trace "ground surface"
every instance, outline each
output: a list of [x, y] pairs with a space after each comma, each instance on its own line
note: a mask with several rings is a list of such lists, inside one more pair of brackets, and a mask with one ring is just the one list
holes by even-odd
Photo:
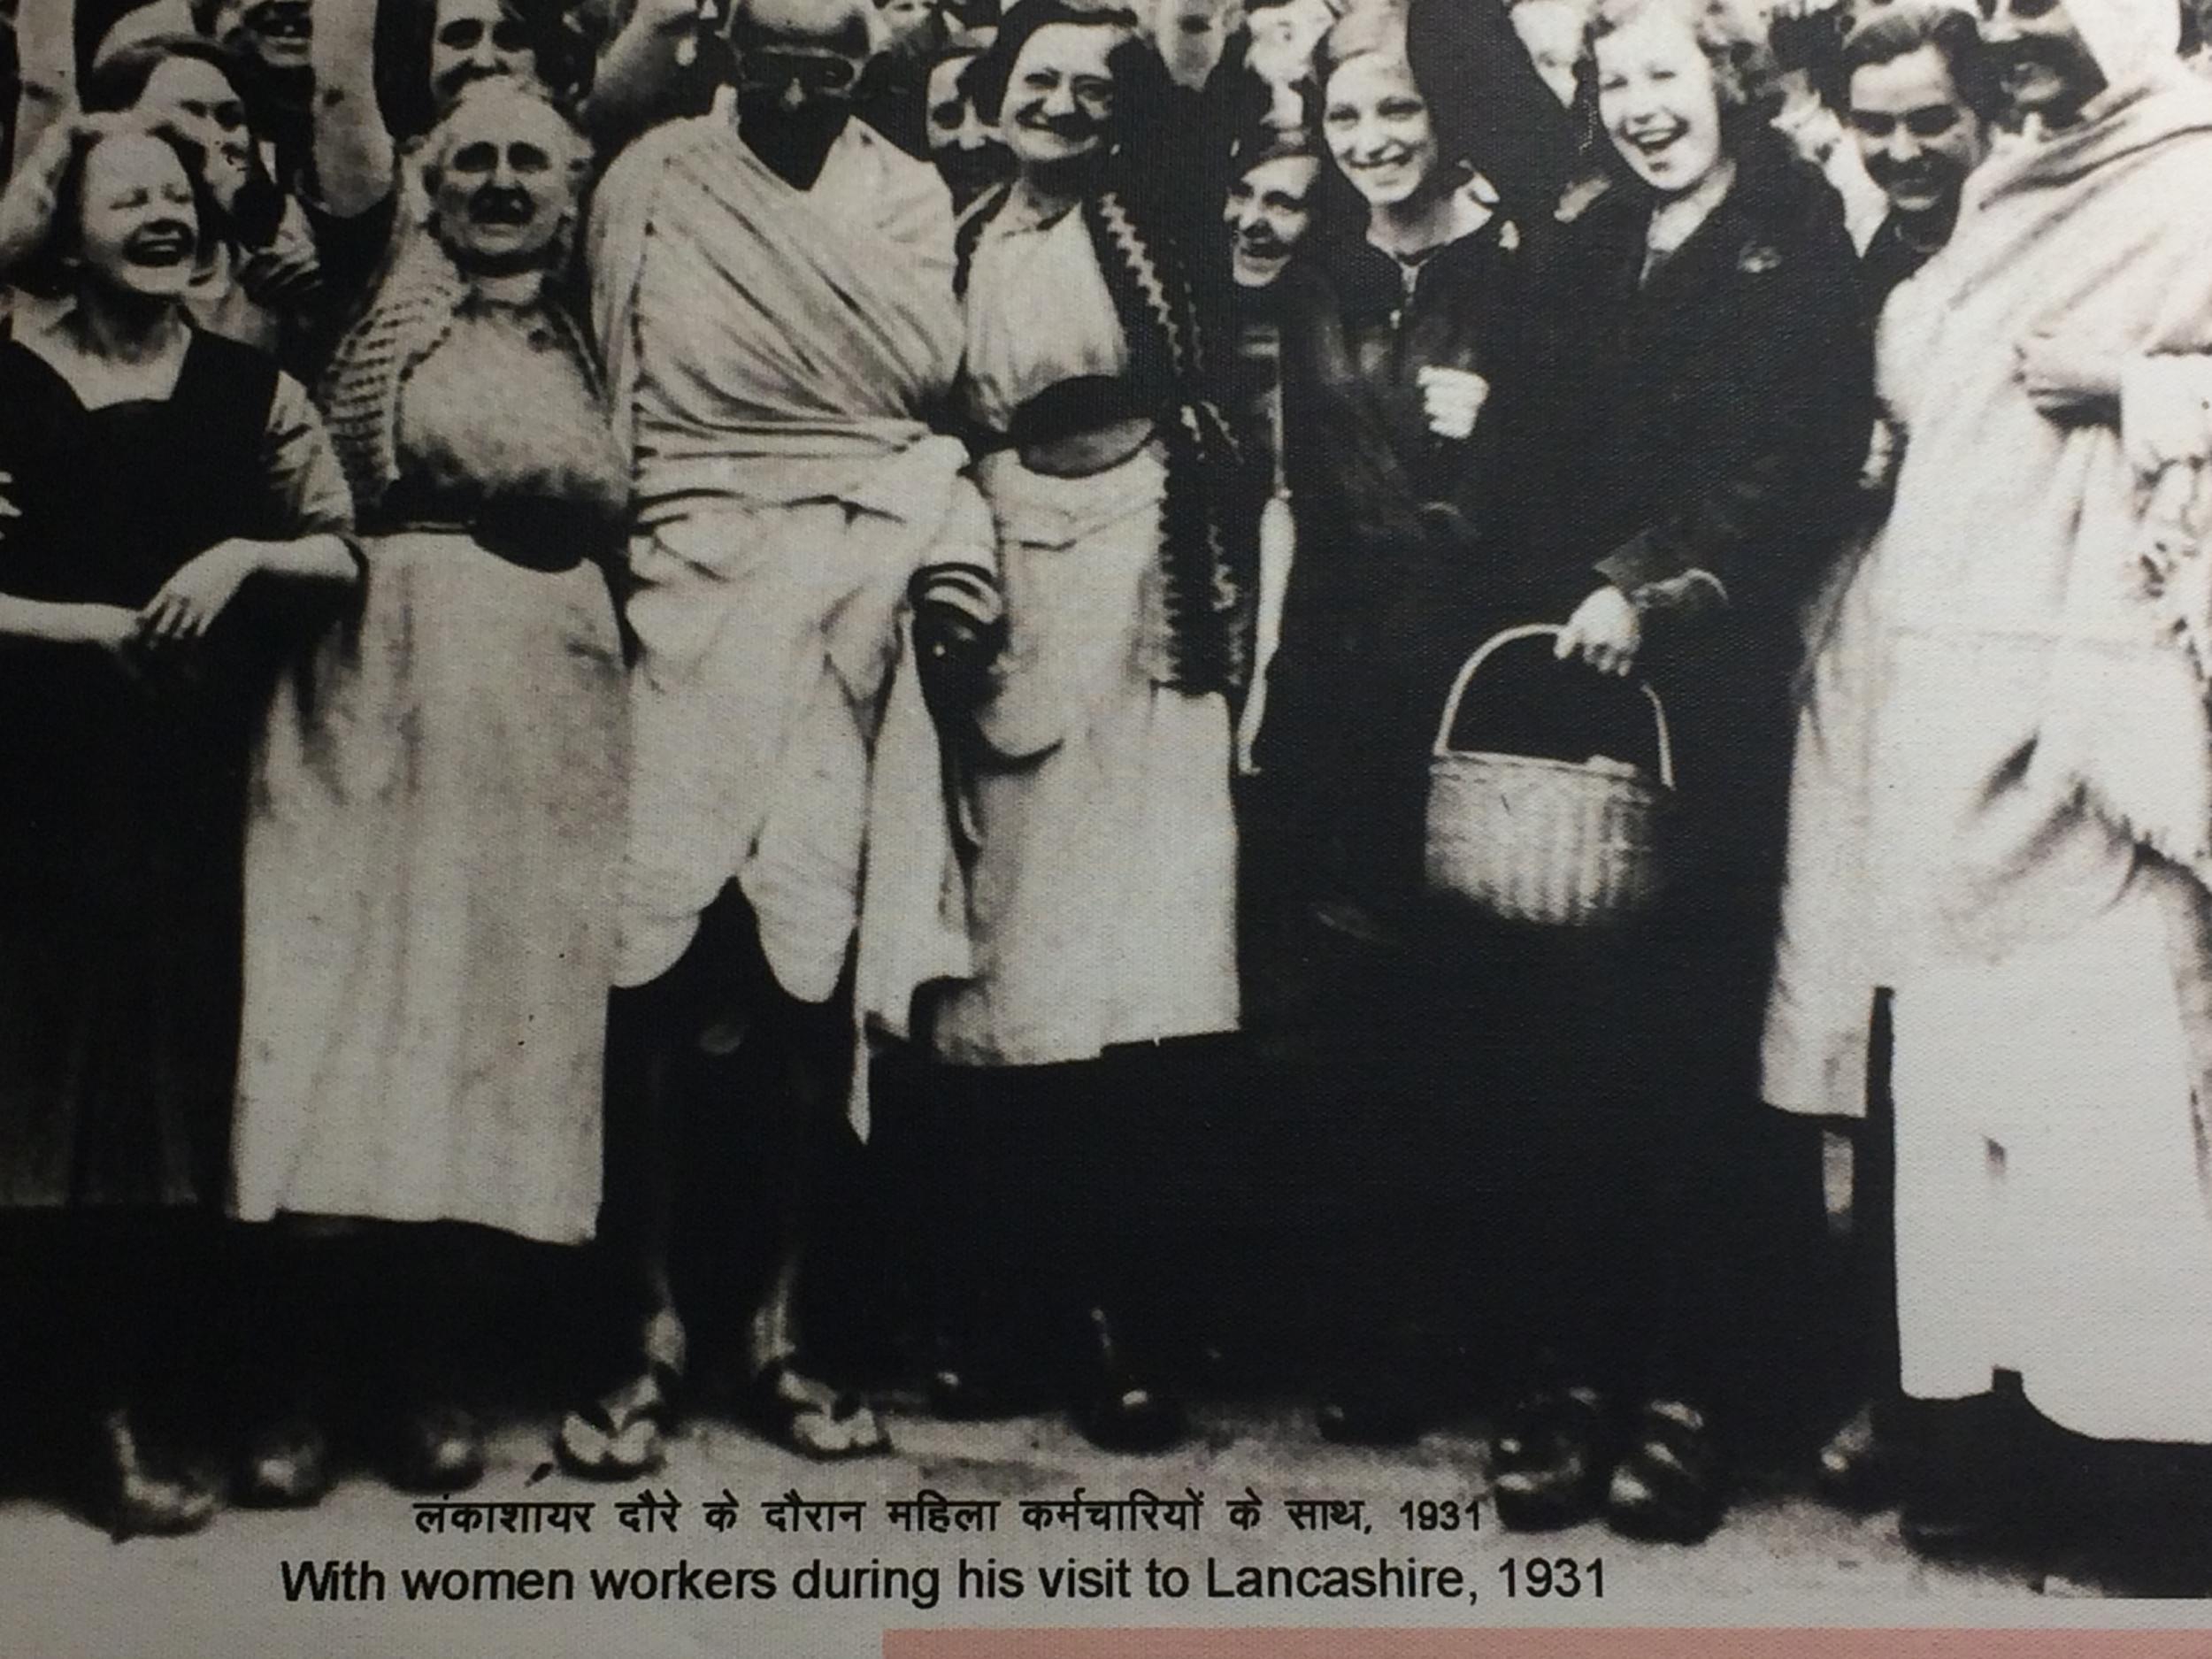
[[[410, 1502], [365, 1474], [348, 1477], [318, 1510], [297, 1514], [225, 1513], [201, 1536], [115, 1545], [73, 1517], [30, 1499], [0, 1503], [0, 1655], [257, 1654], [767, 1655], [828, 1659], [878, 1652], [880, 1630], [893, 1624], [1514, 1624], [2040, 1623], [2063, 1619], [2098, 1583], [2021, 1561], [1960, 1568], [1921, 1562], [1898, 1543], [1893, 1513], [1848, 1517], [1786, 1489], [1753, 1493], [1715, 1538], [1696, 1548], [1631, 1544], [1594, 1525], [1535, 1540], [1504, 1533], [1486, 1512], [1474, 1533], [1409, 1532], [1401, 1503], [1481, 1495], [1482, 1443], [1471, 1428], [1434, 1433], [1402, 1453], [1352, 1452], [1319, 1442], [1300, 1408], [1202, 1408], [1192, 1444], [1164, 1459], [1119, 1458], [1095, 1452], [1054, 1417], [958, 1428], [893, 1411], [896, 1455], [831, 1469], [803, 1463], [722, 1420], [694, 1421], [656, 1482], [682, 1502], [676, 1535], [636, 1536], [620, 1527], [611, 1505], [632, 1494], [541, 1473], [549, 1422], [534, 1419], [503, 1429], [480, 1498], [577, 1498], [597, 1502], [589, 1538], [438, 1540], [418, 1532]], [[1253, 1601], [1207, 1595], [1207, 1558], [1216, 1584], [1233, 1585], [1238, 1566], [1372, 1562], [1379, 1556], [1459, 1567], [1478, 1600]], [[1168, 1497], [1195, 1487], [1208, 1501], [1198, 1536], [1033, 1532], [1017, 1517], [1022, 1497], [1121, 1494], [1140, 1485]], [[571, 1567], [580, 1586], [573, 1601], [424, 1606], [404, 1599], [406, 1568]], [[680, 1574], [649, 1601], [595, 1599], [590, 1567], [769, 1566], [779, 1577], [772, 1601], [686, 1600]], [[883, 1506], [926, 1485], [958, 1498], [1001, 1498], [997, 1531], [987, 1537], [912, 1538], [889, 1525]], [[874, 1600], [800, 1600], [798, 1573], [815, 1560], [833, 1567], [939, 1567], [935, 1607], [910, 1585]], [[1508, 1599], [1501, 1563], [1539, 1556], [1602, 1563], [1603, 1600]], [[298, 1563], [372, 1563], [386, 1572], [387, 1598], [373, 1603], [287, 1601], [282, 1568]], [[794, 1488], [807, 1499], [868, 1499], [859, 1534], [783, 1536], [770, 1529], [757, 1506]], [[1131, 1594], [1080, 1603], [1041, 1599], [1036, 1569], [1070, 1559], [1107, 1569], [1129, 1557]], [[1289, 1495], [1364, 1499], [1368, 1533], [1300, 1534], [1280, 1505]], [[954, 1594], [959, 1558], [1020, 1568], [1029, 1590], [1018, 1602]], [[1174, 1602], [1145, 1595], [1147, 1558], [1193, 1572], [1190, 1595]], [[707, 1529], [699, 1507], [726, 1490], [742, 1504], [738, 1525], [719, 1534]], [[1259, 1526], [1231, 1526], [1225, 1506], [1249, 1488], [1263, 1503]]]

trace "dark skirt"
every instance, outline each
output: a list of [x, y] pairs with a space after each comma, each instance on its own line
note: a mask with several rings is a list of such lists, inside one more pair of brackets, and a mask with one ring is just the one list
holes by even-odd
[[239, 1004], [243, 706], [229, 691], [183, 685], [137, 687], [106, 662], [9, 665], [0, 703], [12, 716], [35, 707], [39, 726], [18, 720], [0, 749], [17, 790], [0, 815], [0, 1204], [3, 1208], [219, 1202], [223, 1192]]

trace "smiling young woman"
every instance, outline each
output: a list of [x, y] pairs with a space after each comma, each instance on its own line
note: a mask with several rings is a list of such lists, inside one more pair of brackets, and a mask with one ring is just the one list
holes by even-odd
[[1520, 386], [1530, 251], [1463, 154], [1449, 151], [1401, 36], [1346, 25], [1329, 38], [1323, 64], [1322, 132], [1338, 188], [1357, 204], [1354, 223], [1313, 234], [1278, 279], [1286, 474], [1298, 534], [1242, 818], [1248, 1025], [1270, 1065], [1270, 1093], [1299, 1125], [1278, 1141], [1314, 1162], [1294, 1177], [1313, 1206], [1343, 1212], [1343, 1227], [1315, 1226], [1336, 1258], [1310, 1264], [1326, 1302], [1343, 1308], [1320, 1425], [1331, 1438], [1369, 1442], [1407, 1439], [1420, 1426], [1413, 1380], [1437, 1286], [1465, 1286], [1472, 1263], [1456, 1214], [1471, 1202], [1464, 1094], [1445, 1058], [1464, 1025], [1453, 1006], [1468, 974], [1455, 930], [1422, 902], [1420, 834], [1429, 741], [1455, 667], [1474, 645], [1497, 558], [1503, 433]]
[[1183, 1432], [1156, 1351], [1132, 1348], [1131, 1327], [1166, 1310], [1171, 1276], [1188, 1271], [1163, 1243], [1203, 1141], [1203, 1041], [1237, 1025], [1229, 697], [1237, 682], [1236, 577], [1225, 521], [1238, 496], [1224, 419], [1210, 403], [1196, 306], [1154, 211], [1156, 181], [1131, 163], [1132, 120], [1164, 72], [1137, 42], [1130, 14], [1021, 0], [971, 76], [979, 113], [998, 121], [1017, 165], [1012, 183], [986, 195], [963, 227], [960, 265], [970, 404], [986, 452], [974, 469], [997, 525], [1008, 645], [975, 718], [970, 805], [978, 833], [968, 918], [979, 972], [934, 996], [930, 1029], [944, 1106], [933, 1128], [971, 1150], [948, 1158], [954, 1205], [974, 1218], [964, 1280], [979, 1286], [1020, 1283], [1036, 1300], [1027, 1321], [985, 1317], [973, 1303], [951, 1310], [939, 1408], [971, 1416], [1019, 1392], [1071, 1394], [1079, 1426], [1101, 1446], [1159, 1450]]
[[1603, 1510], [1618, 1529], [1688, 1539], [1716, 1525], [1726, 1497], [1722, 1414], [1747, 1333], [1724, 1313], [1787, 1300], [1740, 1278], [1744, 1263], [1787, 1261], [1786, 1234], [1817, 1221], [1809, 1171], [1801, 1208], [1751, 1199], [1780, 1186], [1755, 1094], [1758, 1040], [1777, 898], [1792, 724], [1796, 607], [1840, 541], [1840, 512], [1870, 429], [1870, 345], [1861, 321], [1855, 254], [1835, 193], [1775, 137], [1756, 26], [1706, 0], [1601, 0], [1589, 29], [1587, 64], [1617, 172], [1608, 193], [1565, 227], [1544, 292], [1544, 417], [1524, 435], [1531, 512], [1510, 558], [1524, 590], [1518, 621], [1563, 624], [1561, 701], [1596, 695], [1590, 671], [1649, 677], [1665, 698], [1674, 729], [1679, 858], [1668, 895], [1632, 926], [1573, 941], [1526, 939], [1492, 956], [1497, 1041], [1525, 1054], [1500, 1123], [1515, 1141], [1514, 1168], [1560, 1171], [1519, 1194], [1539, 1365], [1498, 1446], [1497, 1503], [1509, 1525], [1550, 1525]]
[[250, 755], [281, 657], [328, 614], [300, 597], [354, 581], [345, 480], [304, 392], [259, 354], [196, 329], [183, 310], [202, 233], [201, 203], [177, 146], [124, 120], [103, 118], [59, 127], [0, 202], [0, 278], [29, 289], [0, 347], [0, 772], [11, 780], [0, 826], [0, 1210], [58, 1210], [69, 1217], [68, 1308], [58, 1328], [81, 1333], [86, 1370], [73, 1393], [97, 1431], [84, 1471], [88, 1507], [119, 1536], [189, 1530], [211, 1513], [212, 1494], [162, 1455], [159, 1410], [194, 1371], [215, 1282], [193, 1219], [219, 1207], [236, 1050], [242, 842]]

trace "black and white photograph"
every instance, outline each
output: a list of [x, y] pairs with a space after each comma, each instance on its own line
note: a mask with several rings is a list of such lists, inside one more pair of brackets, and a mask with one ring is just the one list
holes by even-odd
[[[1258, 1655], [1270, 1647], [992, 1645], [1017, 1632], [1339, 1632], [1302, 1653], [1537, 1655], [1473, 1640], [1526, 1627], [2189, 1626], [2212, 1595], [2212, 6], [2204, 0], [0, 0], [0, 1654]], [[1466, 1647], [1359, 1647], [1367, 1629], [1460, 1632]]]

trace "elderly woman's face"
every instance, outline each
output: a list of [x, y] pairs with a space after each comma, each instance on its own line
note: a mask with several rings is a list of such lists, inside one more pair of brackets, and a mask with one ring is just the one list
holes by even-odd
[[498, 0], [436, 0], [429, 65], [430, 85], [438, 107], [449, 108], [464, 88], [476, 81], [505, 76], [527, 81], [535, 79], [537, 66], [526, 28]]
[[1108, 140], [1113, 111], [1114, 86], [1108, 57], [1120, 36], [1110, 27], [1056, 23], [1041, 28], [1024, 43], [1011, 68], [1002, 109], [1002, 134], [1018, 164], [1025, 167], [1054, 166], [1100, 151]]
[[100, 140], [85, 158], [81, 180], [78, 250], [85, 280], [115, 293], [147, 298], [179, 298], [193, 277], [199, 228], [193, 192], [181, 161], [171, 145], [150, 134], [125, 134]]
[[518, 99], [479, 111], [465, 108], [450, 119], [433, 193], [440, 239], [464, 269], [492, 273], [527, 269], [541, 264], [572, 201], [572, 185], [566, 162], [572, 142], [551, 110]]
[[1402, 204], [1417, 194], [1438, 167], [1440, 150], [1429, 109], [1405, 61], [1394, 54], [1363, 53], [1343, 61], [1329, 77], [1325, 94], [1323, 125], [1329, 152], [1348, 180], [1372, 208]]
[[1595, 41], [1594, 53], [1601, 120], [1617, 151], [1639, 178], [1663, 195], [1682, 194], [1705, 182], [1723, 156], [1718, 92], [1713, 71], [1688, 22], [1671, 9], [1654, 4], [1633, 14], [1624, 25]]
[[196, 58], [173, 57], [159, 64], [149, 78], [134, 108], [137, 112], [167, 125], [200, 147], [204, 155], [204, 172], [210, 194], [226, 209], [233, 208], [250, 175], [250, 137], [242, 100], [227, 77], [216, 65]]

